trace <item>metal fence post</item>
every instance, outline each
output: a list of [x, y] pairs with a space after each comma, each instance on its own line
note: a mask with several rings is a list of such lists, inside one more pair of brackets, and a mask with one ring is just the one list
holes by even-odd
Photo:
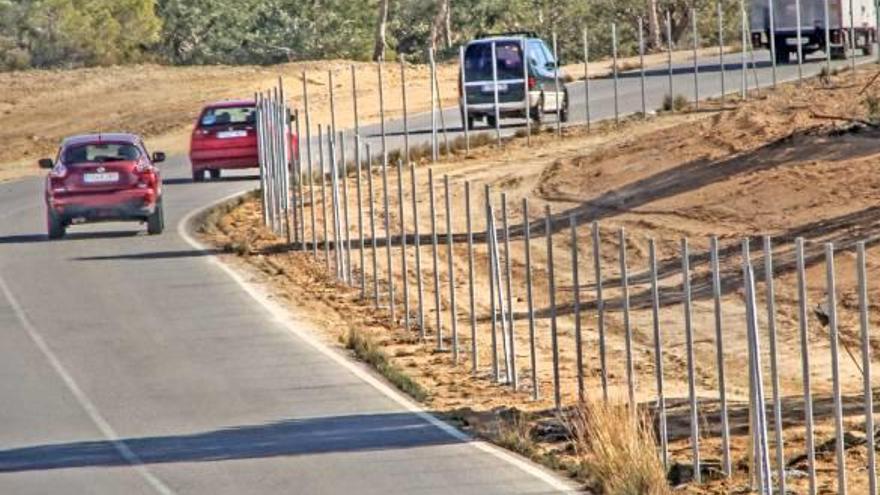
[[510, 234], [508, 214], [507, 197], [506, 193], [502, 193], [501, 197], [502, 207], [502, 219], [504, 239], [505, 274], [507, 297], [508, 320], [507, 320], [509, 343], [508, 350], [509, 354], [506, 358], [508, 374], [511, 385], [514, 390], [518, 390], [518, 380], [516, 362], [516, 348], [514, 328], [514, 314], [512, 290], [512, 276], [511, 261]]
[[778, 361], [775, 300], [774, 277], [772, 239], [766, 235], [763, 239], [765, 281], [770, 361], [771, 373], [771, 382], [774, 407], [774, 425], [778, 488], [780, 494], [785, 494], [786, 490], [782, 409], [778, 370]]
[[440, 285], [439, 272], [438, 238], [437, 231], [437, 213], [435, 205], [435, 190], [433, 173], [433, 169], [429, 169], [429, 186], [431, 229], [432, 265], [434, 296], [435, 322], [436, 330], [437, 350], [443, 350], [442, 329]]
[[420, 340], [424, 342], [426, 338], [424, 315], [423, 279], [421, 271], [422, 266], [421, 261], [421, 239], [419, 225], [419, 216], [416, 173], [414, 164], [410, 163], [412, 202], [412, 208], [414, 232], [415, 266], [415, 271], [417, 287], [418, 323]]
[[647, 119], [646, 87], [646, 70], [644, 57], [645, 57], [644, 25], [643, 17], [639, 17], [638, 22], [639, 63], [640, 69], [640, 91], [641, 101], [642, 117]]
[[861, 344], [865, 424], [867, 467], [867, 472], [869, 479], [869, 495], [876, 495], [877, 491], [875, 440], [872, 379], [871, 374], [871, 350], [869, 320], [868, 316], [869, 308], [867, 288], [865, 241], [857, 242], [857, 261], [858, 283], [860, 318], [860, 330]]
[[699, 59], [698, 54], [700, 45], [699, 40], [699, 36], [697, 26], [697, 13], [696, 9], [691, 9], [693, 45], [693, 52], [694, 60], [693, 64], [694, 68], [694, 101], [695, 109], [699, 109], [700, 94], [699, 75]]
[[373, 184], [372, 171], [373, 167], [372, 162], [372, 155], [370, 145], [366, 143], [367, 163], [368, 195], [369, 206], [370, 228], [372, 259], [373, 293], [374, 305], [377, 309], [379, 306], [378, 261], [375, 214], [374, 189]]
[[478, 355], [477, 326], [475, 308], [475, 292], [474, 277], [475, 271], [472, 220], [471, 193], [470, 181], [465, 181], [465, 201], [467, 232], [468, 268], [469, 300], [469, 314], [471, 334], [471, 345], [472, 373], [476, 374], [478, 366]]
[[325, 258], [326, 270], [329, 275], [330, 271], [329, 236], [327, 217], [326, 177], [323, 147], [323, 127], [319, 124], [317, 128], [318, 130], [319, 165], [321, 176], [321, 193], [322, 213], [323, 235], [323, 243]]
[[495, 298], [495, 271], [493, 259], [491, 241], [495, 235], [491, 217], [491, 197], [490, 186], [485, 185], [484, 189], [486, 228], [486, 243], [489, 249], [489, 268], [488, 272], [490, 283], [490, 312], [491, 316], [492, 376], [496, 382], [500, 382], [500, 377], [497, 348], [497, 310]]
[[722, 470], [727, 477], [732, 476], [732, 461], [730, 451], [730, 435], [728, 415], [728, 407], [726, 391], [726, 377], [724, 359], [724, 339], [721, 297], [721, 277], [718, 250], [718, 239], [714, 235], [710, 241], [712, 280], [712, 287], [714, 307], [714, 315], [716, 350], [716, 362], [718, 381], [722, 436]]
[[459, 347], [458, 343], [456, 295], [455, 286], [454, 255], [454, 242], [452, 226], [452, 211], [451, 206], [449, 176], [444, 174], [445, 209], [446, 211], [446, 225], [447, 249], [450, 304], [450, 320], [452, 337], [453, 355], [453, 361], [456, 366], [459, 362]]
[[399, 58], [401, 79], [401, 89], [403, 113], [404, 139], [404, 154], [406, 163], [409, 163], [411, 155], [410, 152], [409, 129], [408, 120], [407, 97], [407, 91], [406, 76], [404, 55], [402, 53]]
[[672, 27], [671, 20], [671, 13], [667, 9], [666, 16], [667, 54], [668, 76], [668, 80], [670, 104], [671, 111], [674, 111], [674, 101], [675, 97], [674, 90], [674, 82], [673, 59], [672, 53], [673, 49]]
[[345, 149], [346, 149], [346, 142], [344, 133], [340, 131], [340, 142], [342, 174], [342, 186], [343, 208], [345, 236], [344, 235], [345, 247], [344, 245], [346, 260], [346, 278], [349, 285], [353, 285], [352, 257], [351, 254], [351, 235], [350, 226], [349, 203], [348, 172]]
[[[798, 42], [797, 45], [798, 69], [798, 82], [802, 84], [803, 78], [803, 46], [801, 41], [802, 39], [802, 21], [801, 4], [800, 0], [796, 0], [795, 4], [796, 6], [796, 30]], [[744, 30], [746, 25], [745, 14], [745, 7], [743, 6], [743, 22]]]
[[331, 199], [333, 215], [334, 256], [336, 263], [337, 279], [344, 280], [345, 276], [345, 261], [342, 243], [343, 238], [341, 216], [341, 209], [339, 189], [339, 174], [337, 150], [337, 142], [334, 135], [327, 133], [328, 147], [330, 151], [331, 181]]
[[[442, 95], [439, 83], [439, 77], [435, 68], [434, 75], [434, 79], [433, 83], [437, 94], [438, 111], [441, 129], [443, 134], [444, 148], [447, 156], [451, 156], [451, 150], [448, 130], [442, 104]], [[439, 141], [438, 146], [439, 148]]]
[[834, 423], [835, 427], [838, 493], [842, 495], [847, 493], [845, 460], [846, 452], [843, 422], [841, 387], [839, 372], [839, 347], [835, 274], [834, 263], [834, 247], [832, 243], [825, 243], [826, 271], [826, 284], [828, 321], [831, 356]]
[[306, 145], [306, 153], [309, 182], [310, 208], [311, 227], [313, 255], [317, 260], [318, 252], [315, 202], [314, 179], [311, 131], [310, 114], [308, 101], [307, 76], [305, 72], [302, 73], [305, 121]]
[[460, 47], [459, 58], [461, 93], [461, 99], [460, 103], [462, 122], [462, 126], [464, 131], [465, 141], [466, 153], [470, 153], [470, 123], [468, 108], [467, 84], [465, 66], [465, 46]]
[[498, 86], [497, 55], [497, 47], [494, 41], [491, 44], [492, 69], [493, 87], [493, 95], [495, 123], [496, 137], [497, 145], [501, 146], [500, 115], [499, 90]]
[[523, 62], [523, 80], [524, 102], [524, 106], [526, 133], [527, 145], [531, 145], [531, 127], [532, 123], [531, 106], [531, 94], [529, 70], [528, 43], [526, 39], [523, 39], [521, 43], [521, 47]]
[[378, 73], [380, 108], [380, 117], [381, 139], [382, 161], [387, 165], [388, 154], [387, 143], [386, 121], [385, 116], [384, 91], [384, 64], [381, 60], [377, 63]]
[[688, 375], [688, 389], [690, 408], [691, 441], [694, 472], [694, 480], [698, 483], [702, 483], [699, 432], [699, 415], [696, 391], [696, 378], [692, 321], [690, 256], [687, 238], [683, 238], [681, 242], [683, 293], [683, 302], [687, 357]]
[[382, 164], [382, 181], [384, 212], [384, 228], [386, 253], [387, 279], [389, 298], [389, 305], [390, 315], [392, 322], [396, 322], [395, 300], [395, 296], [393, 276], [392, 249], [392, 237], [390, 225], [390, 209], [389, 192], [387, 174], [387, 154], [384, 154]]
[[579, 402], [583, 403], [585, 400], [585, 390], [583, 364], [583, 353], [580, 298], [579, 266], [578, 253], [577, 231], [578, 223], [576, 214], [570, 213], [569, 218], [571, 233], [572, 282], [573, 292], [573, 309], [575, 321], [575, 343], [577, 387]]
[[584, 70], [585, 107], [585, 117], [588, 133], [591, 129], [590, 101], [589, 62], [590, 55], [589, 44], [588, 31], [585, 27], [583, 31]]
[[536, 331], [535, 325], [532, 280], [530, 238], [531, 236], [528, 203], [527, 198], [523, 198], [522, 203], [524, 234], [525, 264], [526, 276], [527, 304], [529, 328], [530, 361], [532, 386], [532, 398], [537, 401], [539, 398], [539, 384], [537, 376]]
[[559, 353], [557, 327], [557, 316], [554, 265], [552, 231], [552, 218], [550, 206], [548, 204], [545, 208], [545, 228], [547, 247], [547, 267], [548, 289], [551, 319], [551, 335], [553, 358], [554, 403], [557, 410], [561, 410], [560, 373], [559, 364]]
[[649, 261], [651, 276], [652, 317], [654, 344], [655, 370], [657, 389], [657, 404], [659, 420], [659, 434], [661, 446], [661, 457], [664, 467], [668, 469], [669, 462], [668, 445], [668, 437], [666, 403], [664, 388], [663, 353], [662, 338], [660, 324], [660, 308], [655, 239], [649, 239]]
[[356, 164], [356, 192], [358, 207], [358, 228], [360, 267], [361, 274], [360, 281], [360, 296], [362, 300], [366, 297], [366, 282], [365, 249], [363, 214], [362, 176], [362, 157], [360, 152], [361, 140], [359, 135], [355, 134]]
[[627, 385], [629, 405], [631, 413], [635, 413], [636, 402], [635, 393], [635, 375], [630, 314], [629, 278], [628, 274], [626, 236], [625, 230], [622, 226], [619, 231], [619, 260], [621, 283], [621, 291], [623, 322], [625, 341], [626, 367]]
[[772, 81], [773, 89], [777, 87], [778, 78], [777, 71], [777, 62], [778, 56], [777, 56], [775, 16], [774, 0], [767, 0], [768, 5], [769, 27], [770, 32], [769, 37], [769, 43], [771, 55], [772, 73]]
[[717, 0], [716, 4], [718, 28], [719, 52], [720, 79], [721, 93], [721, 107], [724, 108], [726, 101], [726, 91], [725, 76], [726, 72], [725, 63], [724, 28], [724, 17], [722, 5], [722, 0]]
[[[757, 309], [754, 272], [751, 262], [745, 262], [744, 267], [744, 279], [746, 284], [747, 324], [749, 347], [749, 368], [751, 387], [751, 397], [753, 416], [755, 423], [754, 445], [758, 456], [759, 492], [763, 494], [772, 494], [772, 479], [768, 441], [762, 372], [759, 331], [757, 317]], [[743, 244], [747, 246], [747, 239]]]
[[614, 113], [615, 123], [619, 124], [620, 120], [619, 115], [619, 79], [618, 54], [617, 25], [613, 22], [611, 26], [612, 46], [612, 69], [613, 75], [614, 105]]
[[748, 41], [747, 14], [744, 0], [740, 0], [740, 17], [741, 23], [740, 27], [741, 35], [741, 52], [740, 56], [741, 68], [741, 100], [746, 100], [748, 95], [747, 62]]
[[558, 49], [557, 36], [555, 32], [553, 34], [553, 53], [554, 59], [555, 103], [557, 122], [557, 136], [561, 136], [562, 129], [561, 126], [562, 124], [560, 98], [559, 94], [562, 87], [560, 83]]
[[[403, 161], [398, 158], [397, 167], [397, 184], [399, 205], [399, 220], [400, 236], [401, 258], [401, 273], [403, 281], [403, 303], [404, 327], [408, 332], [410, 328], [410, 308], [409, 285], [409, 279], [407, 265], [407, 235], [405, 221], [405, 201], [403, 185]], [[413, 196], [412, 200], [415, 201], [417, 197]]]
[[831, 40], [831, 34], [829, 9], [827, 1], [823, 3], [823, 17], [825, 40], [825, 63], [826, 71], [829, 77], [832, 73], [832, 69]]
[[796, 238], [796, 254], [798, 289], [798, 313], [802, 368], [802, 376], [804, 396], [805, 436], [806, 450], [808, 465], [809, 495], [816, 495], [817, 491], [815, 464], [814, 432], [813, 421], [813, 406], [811, 390], [810, 358], [808, 330], [807, 295], [807, 284], [805, 268], [804, 243], [804, 238]]
[[607, 402], [608, 398], [607, 366], [606, 353], [605, 328], [605, 314], [603, 294], [603, 287], [601, 266], [600, 235], [598, 222], [594, 221], [591, 226], [592, 234], [593, 254], [597, 312], [597, 322], [599, 337], [600, 367], [601, 384], [603, 393], [603, 400]]
[[429, 49], [428, 53], [429, 55], [430, 80], [431, 114], [431, 136], [432, 158], [432, 163], [436, 163], [439, 156], [439, 143], [437, 129], [437, 121], [436, 112], [437, 102], [436, 87], [434, 83], [436, 67], [433, 49]]

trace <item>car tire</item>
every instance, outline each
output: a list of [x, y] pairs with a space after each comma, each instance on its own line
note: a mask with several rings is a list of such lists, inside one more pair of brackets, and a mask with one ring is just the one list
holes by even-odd
[[541, 98], [536, 106], [530, 110], [530, 115], [533, 122], [539, 126], [543, 124], [545, 120], [545, 115], [544, 98], [542, 93]]
[[492, 129], [495, 129], [498, 123], [498, 119], [493, 115], [488, 115], [485, 117], [487, 126]]
[[164, 229], [164, 212], [162, 200], [160, 198], [157, 202], [154, 212], [147, 219], [147, 231], [149, 235], [158, 235], [162, 233]]
[[62, 218], [50, 210], [47, 213], [47, 233], [50, 240], [62, 239], [66, 233], [66, 226]]
[[193, 182], [203, 182], [205, 177], [204, 171], [202, 170], [194, 170], [192, 173], [192, 178]]
[[570, 105], [569, 96], [567, 89], [564, 92], [562, 106], [563, 104], [560, 114], [560, 119], [563, 124], [569, 122], [569, 109]]
[[210, 169], [209, 173], [212, 180], [216, 180], [220, 179], [221, 175], [221, 170], [219, 169]]

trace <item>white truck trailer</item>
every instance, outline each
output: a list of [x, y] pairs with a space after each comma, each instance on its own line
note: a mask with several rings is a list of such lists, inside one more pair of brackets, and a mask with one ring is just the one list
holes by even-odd
[[[855, 42], [854, 47], [867, 55], [872, 54], [877, 37], [877, 8], [874, 0], [800, 0], [800, 42], [798, 39], [797, 0], [751, 0], [750, 19], [752, 42], [753, 46], [770, 48], [771, 42], [775, 45], [777, 63], [789, 63], [792, 54], [797, 54], [797, 43], [801, 42], [804, 55], [829, 50], [833, 58], [844, 58], [848, 55], [851, 35]], [[826, 47], [826, 14], [828, 21], [830, 44]], [[773, 10], [773, 21], [775, 37], [771, 35], [771, 3]]]

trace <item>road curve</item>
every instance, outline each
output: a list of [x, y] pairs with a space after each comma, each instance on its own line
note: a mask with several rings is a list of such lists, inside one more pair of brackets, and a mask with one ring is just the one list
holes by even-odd
[[[0, 377], [0, 493], [216, 494], [323, 493], [556, 493], [565, 485], [530, 463], [508, 461], [495, 450], [471, 441], [417, 412], [367, 372], [331, 351], [318, 349], [305, 327], [280, 319], [223, 268], [172, 228], [160, 237], [147, 237], [136, 224], [105, 224], [72, 228], [68, 239], [58, 242], [45, 241], [40, 179], [0, 184]], [[192, 211], [257, 184], [251, 179], [191, 185], [183, 159], [165, 165], [167, 224], [179, 225]]]
[[[204, 251], [193, 246], [179, 225], [195, 210], [256, 185], [253, 177], [192, 185], [184, 158], [176, 158], [163, 166], [166, 182], [165, 200], [168, 230], [163, 236], [148, 237], [134, 224], [108, 224], [74, 227], [66, 240], [46, 242], [40, 178], [0, 184], [0, 470], [0, 493], [21, 494], [72, 493], [118, 494], [425, 493], [485, 494], [498, 493], [557, 493], [567, 485], [535, 466], [468, 439], [422, 413], [359, 366], [314, 342], [306, 327], [287, 317]], [[608, 117], [613, 107], [608, 79], [594, 82], [593, 118]], [[628, 76], [622, 80], [623, 112], [632, 112], [639, 79]], [[658, 70], [649, 78], [652, 98], [661, 97], [666, 74]], [[583, 118], [583, 95], [573, 86], [573, 116]], [[413, 139], [425, 142], [425, 116], [415, 116], [411, 128], [423, 130]], [[688, 88], [685, 68], [675, 75], [677, 87]], [[765, 82], [770, 70], [762, 65], [759, 78]], [[702, 95], [714, 94], [707, 78]], [[458, 122], [456, 110], [449, 110], [450, 122]], [[401, 139], [394, 136], [388, 146], [399, 147]], [[816, 73], [820, 64], [813, 63], [807, 73]], [[781, 69], [790, 79], [793, 67]], [[401, 124], [388, 123], [393, 133]]]

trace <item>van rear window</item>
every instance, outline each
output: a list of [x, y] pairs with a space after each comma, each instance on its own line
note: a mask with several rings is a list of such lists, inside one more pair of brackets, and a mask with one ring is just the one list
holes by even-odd
[[200, 122], [200, 127], [207, 127], [222, 126], [238, 124], [250, 124], [255, 123], [256, 117], [256, 111], [254, 106], [241, 106], [238, 107], [207, 108], [203, 113]]
[[[467, 81], [481, 81], [492, 80], [492, 42], [470, 44], [466, 50], [465, 55], [465, 76]], [[520, 43], [515, 41], [498, 41], [496, 45], [497, 74], [498, 80], [514, 79], [523, 80], [522, 50]]]

